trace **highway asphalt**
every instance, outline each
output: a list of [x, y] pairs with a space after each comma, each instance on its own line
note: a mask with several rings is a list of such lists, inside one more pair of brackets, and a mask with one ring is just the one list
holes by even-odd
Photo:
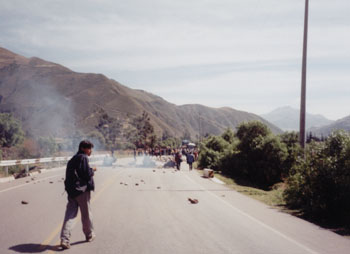
[[[350, 253], [350, 240], [295, 217], [284, 213], [234, 191], [222, 185], [201, 177], [197, 171], [189, 171], [184, 162], [181, 171], [156, 167], [142, 167], [142, 158], [138, 158], [136, 165], [132, 159], [120, 159], [114, 167], [105, 167], [99, 166], [95, 176], [96, 190], [92, 195], [92, 209], [96, 234], [96, 240], [87, 244], [78, 218], [72, 233], [71, 248], [63, 253], [88, 253], [163, 254], [225, 253], [280, 254], [335, 254]], [[64, 168], [37, 175], [34, 180], [29, 177], [9, 183], [0, 184], [0, 253], [54, 253], [62, 251], [58, 248], [59, 234], [63, 220], [67, 197], [63, 187]], [[198, 199], [198, 204], [191, 204], [187, 198]], [[21, 204], [25, 200], [29, 204]]]

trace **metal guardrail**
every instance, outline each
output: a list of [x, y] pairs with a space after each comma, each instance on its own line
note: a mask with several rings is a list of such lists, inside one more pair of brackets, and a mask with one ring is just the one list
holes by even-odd
[[[66, 157], [53, 157], [41, 158], [33, 159], [13, 160], [6, 160], [0, 161], [0, 167], [5, 167], [5, 174], [7, 177], [8, 173], [8, 167], [11, 166], [22, 165], [26, 165], [26, 173], [30, 172], [29, 171], [29, 165], [33, 164], [42, 163], [58, 162], [58, 163], [62, 162], [66, 162], [72, 158], [73, 157], [70, 156]], [[106, 156], [106, 154], [103, 154], [99, 155], [94, 155], [90, 157], [90, 159], [91, 161], [102, 158]]]

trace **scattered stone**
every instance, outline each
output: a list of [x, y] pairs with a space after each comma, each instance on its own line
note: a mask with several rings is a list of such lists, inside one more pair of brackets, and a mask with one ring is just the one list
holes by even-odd
[[156, 170], [153, 170], [153, 172], [156, 172]]
[[136, 182], [135, 186], [139, 186], [138, 182], [137, 184]]
[[38, 170], [38, 173], [41, 174], [42, 173], [41, 170]]
[[36, 179], [34, 177], [30, 179], [33, 181]]
[[157, 189], [161, 189], [160, 185], [159, 187], [158, 185]]
[[128, 186], [128, 184], [126, 183], [123, 185]]
[[225, 197], [225, 195], [222, 195], [222, 197]]
[[196, 199], [188, 198], [188, 201], [192, 204], [198, 204], [199, 201]]
[[124, 182], [120, 182], [121, 186], [123, 183]]
[[164, 174], [167, 172], [163, 171]]
[[60, 178], [63, 180], [65, 180], [65, 178]]
[[29, 202], [25, 201], [21, 201], [21, 204], [27, 205]]
[[26, 181], [26, 183], [29, 183], [29, 181]]
[[53, 184], [53, 182], [51, 181], [48, 183]]

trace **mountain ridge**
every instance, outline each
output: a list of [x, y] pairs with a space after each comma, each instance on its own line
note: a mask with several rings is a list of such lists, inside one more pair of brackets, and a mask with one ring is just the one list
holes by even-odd
[[35, 57], [27, 58], [16, 54], [4, 48], [0, 48], [0, 111], [12, 113], [23, 122], [23, 127], [28, 134], [35, 136], [45, 135], [58, 136], [71, 136], [77, 130], [86, 133], [94, 130], [102, 110], [111, 116], [117, 118], [124, 124], [129, 117], [141, 115], [144, 110], [148, 113], [159, 137], [165, 131], [174, 136], [181, 137], [186, 130], [194, 137], [207, 134], [219, 134], [227, 128], [234, 128], [243, 121], [258, 120], [264, 122], [276, 133], [281, 133], [280, 129], [254, 114], [225, 107], [216, 109], [201, 105], [190, 104], [178, 106], [165, 100], [159, 96], [143, 90], [132, 89], [120, 83], [101, 74], [75, 72], [64, 66]]

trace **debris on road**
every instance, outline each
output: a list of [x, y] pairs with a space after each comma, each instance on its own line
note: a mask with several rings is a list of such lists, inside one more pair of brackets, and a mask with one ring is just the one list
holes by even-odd
[[53, 181], [48, 182], [51, 184], [53, 184]]
[[203, 176], [206, 178], [214, 178], [214, 171], [210, 169], [206, 169], [206, 167], [203, 171]]
[[198, 204], [199, 201], [196, 199], [188, 198], [188, 201], [192, 204]]
[[120, 182], [121, 186], [123, 183], [124, 182]]
[[170, 160], [164, 164], [163, 167], [164, 168], [175, 168], [176, 165], [174, 161], [172, 160]]
[[156, 172], [156, 170], [153, 170], [153, 172]]
[[138, 182], [137, 184], [136, 182], [135, 186], [139, 186]]
[[29, 202], [25, 201], [21, 201], [21, 204], [27, 205]]
[[161, 189], [160, 185], [159, 187], [158, 185], [157, 189]]

